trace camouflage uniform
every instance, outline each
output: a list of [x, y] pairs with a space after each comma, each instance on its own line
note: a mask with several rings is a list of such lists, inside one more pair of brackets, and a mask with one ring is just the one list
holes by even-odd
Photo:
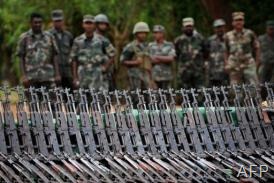
[[256, 71], [256, 66], [254, 56], [253, 58], [254, 49], [259, 47], [259, 44], [255, 35], [252, 31], [247, 29], [243, 29], [243, 31], [239, 33], [238, 34], [235, 30], [229, 31], [231, 32], [226, 33], [225, 38], [226, 51], [228, 54], [228, 62], [226, 66], [226, 68], [229, 72], [230, 82], [232, 84], [237, 84], [241, 83], [246, 82], [254, 84], [258, 83], [258, 81]]
[[216, 35], [212, 35], [208, 40], [209, 52], [209, 77], [210, 85], [227, 85], [228, 83], [228, 77], [224, 70], [224, 65], [225, 59], [224, 61], [225, 49], [225, 44], [223, 40], [222, 40], [215, 34]]
[[50, 87], [54, 87], [55, 71], [53, 62], [54, 56], [58, 54], [58, 49], [55, 41], [53, 37], [48, 33], [43, 31], [41, 34], [34, 34], [32, 30], [30, 30], [27, 32], [22, 34], [18, 43], [17, 50], [17, 55], [24, 58], [25, 62], [25, 68], [26, 76], [32, 86], [38, 86], [44, 85]]
[[115, 55], [115, 50], [111, 44], [103, 37], [95, 34], [92, 38], [88, 39], [84, 33], [74, 40], [70, 55], [70, 61], [76, 61], [78, 66], [78, 75], [80, 83], [80, 87], [85, 88], [93, 88], [97, 90], [101, 90], [109, 88], [107, 79], [103, 73], [102, 69], [102, 65], [106, 63], [109, 59]]
[[69, 62], [69, 55], [73, 40], [73, 37], [71, 33], [67, 31], [64, 31], [60, 32], [53, 28], [48, 31], [54, 36], [54, 37], [58, 47], [59, 51], [59, 65], [60, 73], [62, 81], [62, 86], [65, 87], [69, 87], [73, 86], [71, 85], [72, 79], [71, 66]]
[[[137, 88], [142, 89], [146, 89], [150, 87], [150, 77], [151, 79], [150, 73], [149, 71], [145, 69], [141, 66], [138, 66], [134, 67], [128, 67], [128, 73], [130, 84], [130, 89], [133, 90]], [[134, 60], [138, 57], [142, 57], [142, 59], [149, 59], [149, 51], [148, 44], [146, 43], [142, 43], [138, 44], [136, 40], [133, 41], [125, 46], [120, 57], [120, 61], [123, 63], [125, 61], [130, 60]]]
[[268, 35], [264, 34], [259, 37], [259, 39], [261, 50], [261, 60], [260, 58], [261, 63], [261, 67], [260, 80], [261, 83], [268, 82], [273, 82], [274, 80], [274, 69], [273, 71], [274, 65], [274, 40], [269, 37]]
[[204, 58], [205, 44], [204, 39], [202, 35], [195, 31], [194, 30], [193, 35], [194, 36], [188, 37], [187, 35], [183, 34], [182, 35], [175, 39], [175, 47], [177, 58], [177, 84], [178, 88], [188, 88], [193, 87], [198, 88], [203, 86], [204, 82]]
[[[172, 72], [171, 63], [166, 64], [162, 63], [158, 64], [155, 64], [152, 68], [152, 76], [153, 80], [157, 83], [158, 88], [162, 88], [166, 89], [170, 87], [172, 78]], [[155, 55], [162, 56], [176, 56], [174, 46], [171, 42], [164, 41], [161, 45], [158, 45], [157, 42], [153, 42], [149, 43], [149, 52], [150, 56], [157, 56]]]

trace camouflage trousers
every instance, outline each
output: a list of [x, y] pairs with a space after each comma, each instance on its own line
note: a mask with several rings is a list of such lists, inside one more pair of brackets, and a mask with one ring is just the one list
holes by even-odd
[[136, 90], [137, 88], [140, 89], [145, 89], [143, 90], [150, 88], [152, 88], [151, 85], [152, 82], [150, 73], [146, 71], [143, 71], [141, 72], [137, 75], [131, 75], [129, 72], [129, 81], [130, 87], [129, 85], [130, 90]]
[[231, 85], [236, 84], [241, 84], [245, 83], [252, 84], [258, 84], [258, 77], [256, 71], [256, 67], [255, 63], [251, 63], [253, 64], [250, 64], [246, 67], [242, 69], [238, 70], [231, 70], [229, 74], [230, 82]]
[[274, 63], [263, 63], [260, 69], [259, 76], [261, 84], [262, 83], [269, 82], [273, 82], [274, 80]]
[[205, 77], [204, 70], [202, 69], [197, 70], [191, 69], [186, 69], [182, 72], [179, 71], [177, 75], [177, 87], [178, 89], [183, 88], [200, 88], [204, 86], [205, 84]]
[[169, 89], [171, 86], [171, 81], [167, 80], [168, 81], [155, 81], [155, 83], [157, 87], [158, 88], [165, 89]]

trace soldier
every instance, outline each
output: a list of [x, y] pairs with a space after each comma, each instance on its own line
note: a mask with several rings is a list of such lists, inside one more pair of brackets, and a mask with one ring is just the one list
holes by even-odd
[[182, 22], [183, 26], [183, 34], [175, 39], [175, 47], [177, 58], [177, 86], [180, 88], [188, 88], [193, 87], [198, 88], [204, 86], [204, 59], [206, 55], [205, 43], [204, 39], [202, 35], [196, 31], [194, 31], [194, 22], [193, 18], [189, 17], [188, 18], [184, 18]]
[[[254, 32], [248, 29], [244, 28], [244, 12], [234, 12], [232, 15], [233, 20], [232, 24], [233, 26], [233, 30], [225, 34], [226, 53], [225, 56], [225, 69], [229, 74], [230, 82], [231, 84], [250, 83], [254, 84], [258, 83], [258, 80], [256, 70], [256, 65], [259, 65], [259, 43]], [[254, 58], [253, 53], [256, 53]]]
[[30, 17], [30, 21], [31, 29], [21, 35], [18, 43], [17, 50], [17, 54], [20, 60], [20, 68], [22, 73], [22, 77], [23, 83], [25, 87], [33, 86], [38, 87], [43, 86], [50, 87], [54, 87], [55, 83], [60, 81], [60, 77], [57, 58], [58, 54], [58, 49], [54, 39], [50, 34], [42, 30], [42, 26], [43, 20], [42, 15], [36, 13], [32, 13]]
[[208, 71], [209, 77], [209, 84], [210, 86], [214, 86], [227, 85], [228, 83], [228, 76], [225, 72], [224, 67], [224, 63], [225, 45], [224, 40], [225, 28], [226, 22], [222, 19], [218, 19], [214, 21], [213, 25], [215, 34], [211, 36], [208, 40], [209, 52], [209, 67]]
[[[96, 28], [96, 33], [97, 35], [105, 37], [105, 39], [108, 43], [106, 44], [111, 44], [112, 47], [114, 48], [114, 47], [111, 43], [110, 41], [106, 36], [106, 34], [109, 28], [109, 21], [107, 16], [103, 14], [99, 14], [95, 16]], [[108, 62], [109, 65], [107, 66], [108, 70], [109, 71], [105, 72], [106, 76], [105, 76], [109, 82], [109, 88], [110, 90], [114, 90], [116, 87], [115, 88], [114, 70], [114, 56], [113, 59]]]
[[165, 41], [165, 28], [161, 25], [155, 25], [153, 28], [153, 32], [154, 42], [149, 43], [149, 52], [151, 61], [153, 65], [152, 70], [152, 77], [156, 84], [158, 88], [168, 89], [171, 85], [172, 75], [172, 70], [171, 65], [175, 58], [175, 51], [173, 43]]
[[74, 88], [80, 87], [83, 88], [93, 88], [97, 90], [108, 90], [108, 82], [104, 74], [107, 70], [108, 62], [115, 56], [115, 51], [111, 44], [108, 43], [104, 37], [94, 34], [96, 27], [94, 17], [91, 15], [85, 15], [83, 18], [83, 26], [85, 33], [79, 36], [74, 40], [70, 55], [70, 62], [72, 63], [73, 77], [73, 82]]
[[69, 63], [69, 55], [73, 40], [73, 36], [72, 35], [69, 31], [65, 30], [64, 24], [64, 20], [63, 11], [61, 10], [53, 10], [51, 14], [53, 25], [53, 26], [49, 31], [53, 36], [54, 37], [58, 47], [59, 51], [59, 66], [61, 77], [61, 83], [62, 87], [65, 87], [72, 88], [72, 79], [71, 66]]
[[143, 89], [151, 88], [152, 87], [151, 80], [151, 64], [148, 51], [149, 49], [147, 42], [146, 43], [147, 36], [150, 30], [146, 22], [139, 22], [135, 24], [133, 31], [134, 37], [135, 35], [135, 40], [134, 40], [126, 45], [123, 50], [121, 55], [120, 60], [124, 65], [128, 67], [128, 73], [130, 84], [130, 88], [131, 90], [135, 90], [136, 88]]
[[274, 69], [273, 71], [274, 65], [274, 20], [269, 20], [271, 21], [267, 21], [266, 26], [266, 34], [259, 36], [259, 40], [261, 49], [261, 53], [260, 57], [261, 63], [260, 81], [261, 83], [268, 82], [273, 82], [274, 80]]

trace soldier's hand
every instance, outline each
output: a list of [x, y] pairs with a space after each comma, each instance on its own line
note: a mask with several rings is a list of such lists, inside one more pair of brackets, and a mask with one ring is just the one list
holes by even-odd
[[153, 64], [159, 64], [160, 62], [160, 61], [157, 56], [151, 56], [150, 58]]
[[73, 85], [74, 89], [78, 89], [80, 84], [78, 79], [74, 78], [76, 79], [73, 79]]
[[23, 75], [22, 80], [24, 87], [28, 88], [29, 86], [30, 88], [30, 83], [29, 79], [25, 76], [24, 77]]
[[143, 59], [139, 57], [136, 59], [136, 65], [139, 65], [143, 63]]
[[104, 74], [107, 70], [107, 69], [105, 65], [103, 65], [101, 66], [101, 70]]
[[55, 81], [58, 85], [61, 81], [61, 79], [60, 75], [56, 75], [55, 77]]

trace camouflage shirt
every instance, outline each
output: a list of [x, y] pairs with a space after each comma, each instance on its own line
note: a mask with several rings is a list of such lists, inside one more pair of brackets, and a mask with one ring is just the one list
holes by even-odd
[[[125, 61], [135, 60], [138, 56], [142, 56], [141, 57], [145, 56], [149, 57], [149, 50], [148, 43], [137, 43], [137, 41], [135, 40], [126, 45], [123, 50], [120, 57], [120, 61], [123, 63]], [[143, 73], [141, 68], [139, 67], [129, 67], [128, 69], [128, 73], [129, 77], [133, 77], [142, 78]]]
[[88, 80], [85, 78], [93, 78], [93, 80], [98, 77], [97, 83], [103, 82], [102, 72], [101, 67], [104, 64], [108, 61], [110, 57], [114, 57], [115, 55], [115, 50], [114, 48], [104, 37], [95, 35], [91, 38], [87, 38], [85, 34], [83, 34], [75, 38], [70, 54], [70, 62], [72, 61], [76, 61], [78, 65], [78, 74], [80, 82], [81, 84], [81, 81]]
[[[157, 42], [153, 42], [149, 43], [149, 52], [150, 56], [158, 56], [156, 55], [163, 56], [171, 56], [175, 57], [176, 56], [174, 46], [171, 42], [164, 41], [162, 45], [157, 44]], [[171, 64], [155, 64], [152, 69], [152, 76], [155, 81], [167, 81], [172, 80], [172, 71]]]
[[55, 72], [53, 63], [54, 55], [58, 54], [58, 49], [55, 41], [53, 37], [48, 33], [43, 31], [41, 34], [34, 34], [31, 29], [27, 32], [23, 33], [20, 37], [20, 39], [17, 46], [17, 54], [19, 57], [23, 57], [23, 58], [25, 62], [25, 69], [26, 75], [29, 80], [40, 81], [53, 81], [54, 79]]
[[48, 31], [48, 32], [52, 34], [54, 37], [58, 47], [59, 51], [59, 60], [58, 58], [59, 63], [59, 67], [61, 76], [70, 77], [71, 77], [71, 67], [69, 63], [69, 55], [70, 51], [73, 41], [73, 37], [71, 33], [67, 31], [62, 31], [60, 32], [58, 31], [54, 28], [53, 28]]
[[183, 34], [175, 39], [175, 48], [176, 52], [179, 71], [180, 73], [180, 67], [183, 66], [191, 67], [191, 68], [200, 70], [203, 66], [204, 65], [203, 60], [205, 50], [205, 42], [203, 36], [199, 33], [195, 31], [191, 37], [187, 36], [188, 35]]
[[209, 53], [209, 68], [210, 75], [214, 76], [214, 75], [225, 72], [224, 71], [224, 62], [225, 48], [225, 44], [224, 40], [221, 40], [217, 35], [213, 35], [208, 39]]
[[259, 43], [254, 32], [248, 29], [243, 29], [243, 31], [239, 33], [238, 33], [234, 30], [231, 31], [226, 33], [224, 38], [225, 40], [226, 51], [229, 55], [228, 58], [228, 62], [229, 68], [234, 68], [241, 67], [241, 68], [249, 65], [250, 64], [254, 64], [254, 59], [253, 54], [255, 50], [255, 48], [259, 48]]
[[261, 55], [260, 61], [263, 63], [274, 63], [274, 41], [273, 37], [272, 39], [266, 34], [259, 36], [259, 38], [258, 38], [260, 43], [261, 53], [260, 57]]

